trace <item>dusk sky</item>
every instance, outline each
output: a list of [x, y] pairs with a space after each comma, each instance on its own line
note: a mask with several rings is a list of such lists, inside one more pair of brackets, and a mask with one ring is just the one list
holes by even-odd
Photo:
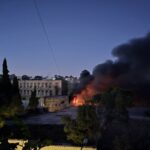
[[92, 71], [96, 65], [105, 61], [108, 59], [113, 59], [111, 55], [112, 49], [118, 45], [126, 42], [133, 38], [145, 36], [150, 30], [150, 0], [36, 0], [52, 47], [58, 67], [56, 67], [52, 53], [40, 23], [34, 4], [33, 0], [0, 0], [0, 63], [2, 66], [2, 62], [5, 56], [7, 59], [10, 74], [23, 75], [23, 74], [34, 75], [52, 76], [56, 74], [79, 76], [80, 72], [85, 69]]

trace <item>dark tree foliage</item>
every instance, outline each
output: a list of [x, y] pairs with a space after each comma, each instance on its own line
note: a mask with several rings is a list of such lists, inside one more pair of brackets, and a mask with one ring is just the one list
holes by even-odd
[[110, 88], [110, 89], [102, 93], [101, 98], [101, 100], [104, 106], [104, 112], [102, 116], [103, 116], [103, 125], [106, 129], [108, 125], [110, 125], [113, 120], [115, 120], [123, 122], [128, 122], [129, 117], [128, 114], [127, 107], [131, 106], [132, 102], [132, 93], [128, 91], [118, 88]]
[[62, 82], [62, 95], [68, 95], [68, 82], [67, 81], [63, 79]]
[[96, 142], [97, 139], [99, 135], [100, 129], [100, 127], [99, 120], [98, 120], [96, 112], [95, 107], [87, 105], [83, 106], [81, 106], [78, 108], [77, 117], [75, 120], [70, 118], [69, 116], [64, 117], [63, 120], [63, 121], [65, 125], [64, 130], [67, 134], [67, 138], [77, 144], [82, 144], [84, 138], [88, 138], [91, 141]]
[[16, 108], [16, 112], [21, 112], [23, 109], [21, 98], [20, 92], [19, 91], [18, 80], [16, 76], [13, 78], [12, 93], [12, 105]]
[[21, 119], [17, 117], [13, 117], [13, 123], [15, 128], [18, 129], [19, 136], [25, 138], [23, 139], [28, 139], [32, 136], [31, 135], [28, 125], [23, 122], [23, 120], [21, 120]]
[[[9, 76], [9, 72], [7, 67], [7, 63], [6, 59], [4, 59], [3, 64], [3, 69], [2, 67], [3, 72], [2, 77], [0, 80], [0, 130], [2, 130], [2, 128], [5, 124], [6, 117], [7, 118], [9, 118], [15, 116], [17, 113], [18, 115], [18, 110], [20, 109], [21, 105], [21, 98], [19, 93], [18, 82], [17, 78], [14, 78], [13, 86], [11, 83]], [[17, 144], [9, 144], [8, 141], [8, 137], [0, 137], [0, 149], [4, 150], [8, 150], [15, 149], [16, 145]]]
[[12, 87], [13, 89], [13, 93], [18, 94], [20, 95], [19, 91], [18, 80], [16, 76], [13, 78], [13, 83]]
[[22, 78], [22, 80], [29, 80], [31, 78], [29, 76], [25, 75], [23, 75]]
[[17, 147], [18, 143], [13, 144], [9, 144], [8, 141], [8, 140], [9, 139], [5, 138], [1, 140], [0, 147], [1, 150], [15, 150]]
[[28, 108], [31, 110], [36, 110], [38, 106], [39, 102], [37, 97], [36, 96], [36, 87], [33, 92], [32, 90], [31, 96], [29, 100], [29, 103]]
[[58, 96], [59, 94], [59, 87], [57, 86], [54, 87], [55, 91], [55, 95]]
[[6, 57], [3, 62], [3, 74], [2, 79], [5, 83], [6, 84], [11, 85], [9, 77], [9, 73], [8, 75], [9, 71], [7, 66], [7, 62]]
[[3, 69], [2, 67], [3, 72], [0, 84], [1, 85], [0, 92], [0, 115], [1, 125], [4, 125], [4, 121], [6, 117], [9, 117], [14, 115], [15, 114], [15, 110], [12, 106], [11, 108], [12, 104], [12, 86], [9, 78], [9, 74], [8, 74], [9, 72], [7, 66], [7, 61], [8, 60], [4, 59], [3, 64]]
[[41, 76], [36, 76], [35, 75], [34, 80], [42, 80], [44, 78]]
[[9, 72], [7, 66], [7, 62], [6, 57], [3, 62], [3, 69], [2, 67], [3, 72], [1, 82], [1, 98], [0, 99], [1, 99], [0, 103], [2, 104], [0, 105], [9, 105], [10, 102], [11, 104], [11, 98], [12, 90], [11, 92], [12, 87], [9, 77], [9, 73], [8, 75]]
[[93, 103], [99, 104], [100, 102], [101, 104], [101, 94], [97, 94], [93, 96]]
[[[106, 131], [106, 130], [110, 128], [113, 121], [123, 124], [127, 125], [129, 117], [128, 114], [127, 107], [131, 105], [132, 94], [128, 91], [118, 88], [112, 88], [100, 94], [95, 95], [90, 106], [88, 105], [82, 106], [78, 108], [77, 116], [76, 119], [72, 119], [68, 116], [62, 119], [65, 125], [64, 130], [66, 133], [68, 138], [78, 144], [82, 144], [83, 140], [86, 136], [90, 141], [95, 141], [95, 143], [99, 143], [97, 141], [102, 138]], [[103, 109], [99, 109], [101, 105], [102, 105], [103, 105]], [[99, 104], [100, 102], [101, 104], [100, 106]]]

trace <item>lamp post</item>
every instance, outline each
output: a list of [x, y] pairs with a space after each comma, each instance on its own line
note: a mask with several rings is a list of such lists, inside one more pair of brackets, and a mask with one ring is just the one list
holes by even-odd
[[81, 150], [82, 150], [84, 146], [88, 143], [88, 138], [84, 138], [83, 141], [81, 148]]

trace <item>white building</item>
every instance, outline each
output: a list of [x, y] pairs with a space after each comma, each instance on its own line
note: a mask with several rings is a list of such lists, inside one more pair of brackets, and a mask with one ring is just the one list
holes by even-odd
[[23, 99], [29, 99], [33, 90], [34, 90], [35, 87], [36, 89], [36, 96], [40, 98], [47, 97], [55, 96], [59, 96], [62, 95], [62, 81], [60, 80], [53, 80], [47, 79], [44, 79], [40, 80], [19, 80], [19, 85], [20, 93]]

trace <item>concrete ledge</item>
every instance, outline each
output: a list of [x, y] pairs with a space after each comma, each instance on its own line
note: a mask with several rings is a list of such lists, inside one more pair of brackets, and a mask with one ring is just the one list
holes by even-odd
[[[70, 146], [56, 145], [50, 145], [52, 146], [47, 146], [40, 149], [41, 150], [81, 150], [81, 148], [81, 147]], [[11, 143], [18, 143], [18, 145], [16, 150], [22, 150], [25, 144], [26, 142], [27, 144], [28, 140], [24, 141], [26, 140], [9, 139], [8, 142]], [[83, 149], [82, 150], [96, 150], [96, 148], [90, 147], [83, 147]]]

